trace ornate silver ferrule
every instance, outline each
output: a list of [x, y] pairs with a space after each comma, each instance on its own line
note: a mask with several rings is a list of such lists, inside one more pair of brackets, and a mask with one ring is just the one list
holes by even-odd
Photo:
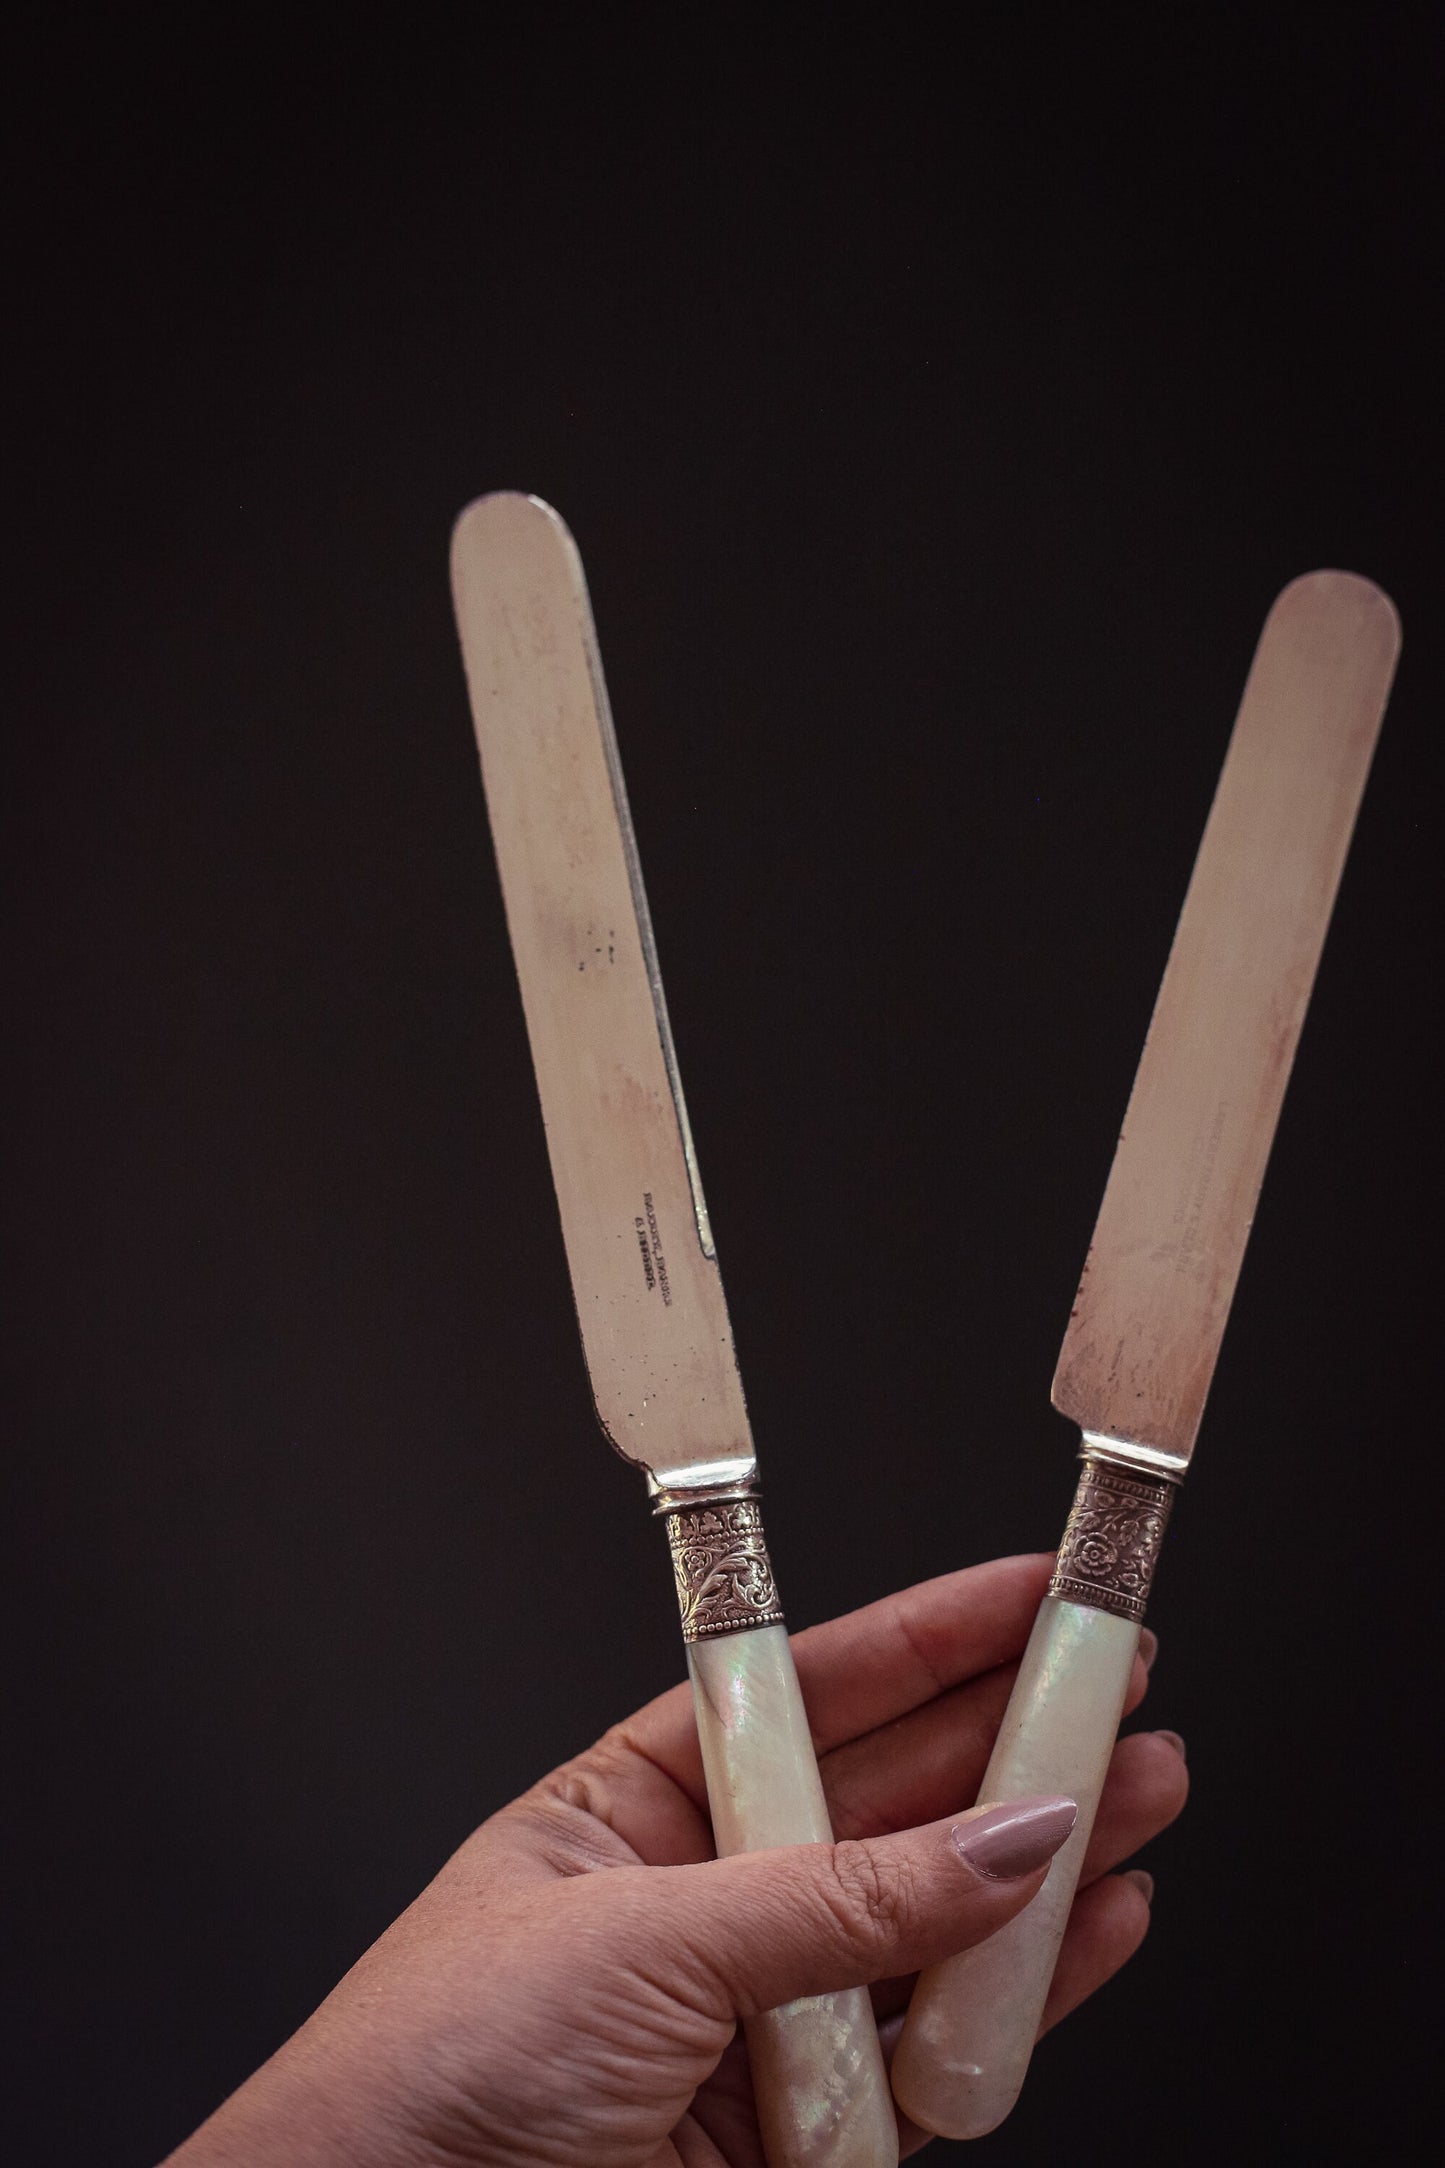
[[666, 1520], [684, 1637], [687, 1642], [783, 1623], [783, 1614], [777, 1596], [754, 1484], [745, 1481], [705, 1488], [660, 1490], [653, 1510]]
[[1118, 1466], [1087, 1454], [1049, 1588], [1049, 1594], [1142, 1622], [1176, 1486], [1166, 1478], [1121, 1472]]

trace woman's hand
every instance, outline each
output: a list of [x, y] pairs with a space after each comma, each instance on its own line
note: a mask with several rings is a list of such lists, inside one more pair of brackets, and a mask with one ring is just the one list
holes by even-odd
[[[482, 1825], [292, 2039], [173, 2157], [173, 2168], [480, 2168], [763, 2168], [738, 2017], [805, 1995], [872, 1982], [886, 2050], [892, 2047], [916, 1970], [993, 1933], [1032, 1897], [1072, 1817], [1058, 1802], [1027, 1803], [1017, 1812], [962, 1811], [974, 1798], [1052, 1560], [1002, 1560], [926, 1583], [796, 1637], [795, 1654], [838, 1842], [714, 1860], [689, 1692], [670, 1691]], [[1180, 1812], [1188, 1784], [1176, 1736], [1144, 1733], [1117, 1746], [1044, 2020], [1048, 2027], [1108, 1978], [1139, 1944], [1148, 1925], [1148, 1878], [1109, 1872]], [[1138, 1662], [1127, 1706], [1137, 1706], [1147, 1681]], [[905, 2153], [926, 2142], [905, 2123]]]

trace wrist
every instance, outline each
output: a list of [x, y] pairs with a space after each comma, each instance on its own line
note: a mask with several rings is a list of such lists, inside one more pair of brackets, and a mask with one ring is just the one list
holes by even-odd
[[373, 2057], [319, 2036], [314, 2018], [230, 2096], [212, 2116], [162, 2164], [162, 2168], [454, 2168], [454, 2163], [428, 2145], [406, 2111], [404, 2093], [390, 2081], [387, 2056]]

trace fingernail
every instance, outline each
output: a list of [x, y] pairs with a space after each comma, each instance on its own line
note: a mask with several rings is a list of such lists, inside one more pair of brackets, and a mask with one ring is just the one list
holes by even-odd
[[1121, 1879], [1131, 1884], [1143, 1897], [1146, 1903], [1151, 1906], [1155, 1888], [1154, 1877], [1146, 1870], [1137, 1868], [1128, 1870], [1122, 1874]]
[[1182, 1760], [1187, 1762], [1187, 1754], [1186, 1745], [1183, 1737], [1173, 1730], [1165, 1729], [1159, 1729], [1155, 1735], [1164, 1740], [1170, 1745]]
[[1139, 1645], [1139, 1654], [1147, 1672], [1151, 1670], [1158, 1652], [1158, 1635], [1147, 1626], [1141, 1629]]
[[977, 1872], [992, 1879], [1012, 1879], [1030, 1873], [1048, 1861], [1067, 1839], [1078, 1815], [1074, 1799], [1045, 1794], [997, 1806], [952, 1829], [953, 1840], [966, 1862]]

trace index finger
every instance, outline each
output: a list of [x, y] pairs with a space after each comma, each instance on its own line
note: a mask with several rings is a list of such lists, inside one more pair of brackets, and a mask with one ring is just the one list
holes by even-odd
[[[1020, 1656], [1054, 1564], [1052, 1553], [991, 1561], [926, 1581], [796, 1635], [791, 1643], [816, 1750], [820, 1754], [906, 1715], [946, 1690]], [[628, 1741], [697, 1797], [701, 1789], [701, 1766], [688, 1691], [680, 1686], [647, 1705], [621, 1728]]]
[[1054, 1566], [1054, 1553], [995, 1560], [931, 1579], [799, 1634], [793, 1641], [794, 1656], [818, 1754], [906, 1715], [947, 1690], [1021, 1656]]

